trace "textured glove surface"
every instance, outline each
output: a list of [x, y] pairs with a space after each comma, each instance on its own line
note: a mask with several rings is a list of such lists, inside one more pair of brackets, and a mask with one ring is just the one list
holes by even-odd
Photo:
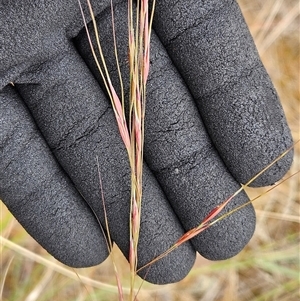
[[[0, 121], [0, 197], [29, 233], [56, 258], [68, 265], [79, 267], [94, 265], [104, 260], [108, 253], [102, 233], [92, 210], [104, 225], [104, 220], [97, 162], [98, 157], [110, 232], [113, 239], [128, 258], [130, 174], [126, 153], [119, 135], [113, 113], [93, 61], [84, 30], [77, 35], [83, 23], [77, 1], [52, 1], [44, 5], [37, 1], [7, 2], [1, 6], [0, 18], [4, 36], [1, 40], [0, 67]], [[185, 232], [198, 224], [217, 204], [224, 200], [248, 180], [285, 150], [292, 142], [283, 112], [269, 78], [259, 59], [252, 40], [236, 3], [231, 1], [210, 1], [204, 4], [200, 1], [170, 1], [157, 1], [151, 48], [151, 68], [147, 90], [145, 145], [145, 159], [141, 232], [139, 247], [139, 266], [143, 265], [167, 249]], [[238, 253], [251, 238], [255, 225], [254, 207], [247, 206], [204, 232], [152, 266], [147, 275], [147, 281], [165, 283], [177, 281], [184, 277], [192, 267], [196, 250], [209, 259], [225, 259]], [[94, 6], [103, 47], [116, 88], [118, 83], [112, 48], [110, 1], [98, 1]], [[115, 1], [115, 18], [122, 74], [127, 73], [127, 14], [126, 1]], [[254, 183], [258, 186], [271, 184], [281, 178], [290, 166], [292, 155], [291, 154]], [[247, 201], [247, 196], [242, 193], [228, 205], [227, 211]], [[124, 75], [125, 92], [128, 96], [128, 76]], [[15, 87], [9, 86], [9, 82], [15, 82]]]

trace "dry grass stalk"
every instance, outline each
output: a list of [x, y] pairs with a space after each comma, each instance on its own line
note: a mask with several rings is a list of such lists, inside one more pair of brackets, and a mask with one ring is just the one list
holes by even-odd
[[[276, 188], [286, 181], [292, 177], [296, 176], [300, 171], [299, 170], [265, 191], [249, 201], [233, 209], [225, 214], [220, 216], [216, 218], [223, 210], [231, 200], [235, 197], [253, 182], [261, 175], [277, 162], [283, 157], [290, 151], [295, 147], [293, 145], [278, 157], [262, 170], [250, 179], [250, 180], [223, 202], [219, 205], [212, 209], [210, 213], [206, 216], [200, 224], [194, 228], [188, 231], [183, 235], [167, 250], [163, 253], [158, 256], [150, 262], [139, 269], [139, 271], [149, 266], [157, 261], [161, 259], [176, 249], [185, 242], [191, 239], [207, 229], [218, 222], [224, 219], [235, 212], [252, 203], [259, 198], [264, 195]], [[295, 142], [298, 143], [299, 141]]]

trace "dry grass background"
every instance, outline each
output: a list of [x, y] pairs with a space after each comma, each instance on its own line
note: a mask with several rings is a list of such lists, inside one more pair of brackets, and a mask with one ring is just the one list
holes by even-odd
[[[287, 300], [292, 301], [300, 300], [299, 286], [299, 240], [300, 207], [299, 174], [255, 202], [258, 218], [256, 232], [249, 244], [239, 255], [229, 260], [217, 262], [209, 262], [199, 256], [191, 273], [182, 281], [176, 284], [156, 287], [145, 282], [139, 296], [139, 300], [191, 301], [198, 300], [205, 301], [218, 300], [222, 301], [243, 300]], [[7, 238], [0, 247], [0, 299], [7, 301], [62, 300], [70, 301], [99, 300], [117, 300], [115, 281], [109, 259], [97, 267], [77, 271], [80, 275], [80, 280], [73, 270], [66, 267], [51, 258], [21, 227], [1, 202], [0, 213], [0, 230], [3, 237]], [[300, 101], [299, 96], [299, 47], [300, 41], [299, 30], [300, 26], [299, 13], [300, 6], [298, 0], [277, 0], [253, 1], [239, 0], [242, 9], [264, 63], [274, 83], [282, 101], [295, 142], [300, 139], [299, 134]], [[123, 280], [124, 286], [128, 285], [128, 270], [124, 257], [118, 256], [122, 272], [120, 276]], [[296, 147], [294, 162], [290, 174], [300, 169], [300, 148], [299, 143]], [[254, 196], [265, 190], [248, 189], [249, 196]]]

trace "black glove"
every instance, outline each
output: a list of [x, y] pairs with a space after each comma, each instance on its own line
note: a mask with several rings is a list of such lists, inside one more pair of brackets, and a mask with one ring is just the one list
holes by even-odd
[[[52, 255], [69, 266], [84, 267], [98, 264], [107, 257], [108, 251], [100, 228], [91, 208], [104, 226], [104, 218], [96, 157], [98, 157], [111, 236], [128, 258], [130, 179], [130, 171], [127, 157], [106, 92], [96, 79], [99, 75], [94, 64], [84, 30], [78, 35], [83, 23], [77, 1], [8, 1], [2, 1], [0, 13], [1, 42], [0, 65], [0, 152], [0, 197], [26, 230]], [[188, 230], [199, 224], [208, 213], [274, 159], [292, 144], [291, 135], [275, 91], [259, 58], [251, 37], [237, 4], [233, 1], [161, 0], [156, 2], [151, 49], [151, 68], [147, 89], [144, 178], [141, 229], [139, 248], [139, 266], [144, 265], [169, 247]], [[153, 265], [146, 275], [149, 282], [166, 283], [181, 280], [192, 267], [196, 251], [210, 259], [225, 259], [239, 253], [252, 236], [255, 226], [255, 214], [252, 206], [248, 205], [205, 231]], [[100, 36], [115, 85], [119, 86], [112, 51], [110, 0], [94, 2], [94, 8], [98, 21]], [[115, 17], [121, 68], [127, 71], [127, 1], [115, 1]], [[290, 167], [292, 156], [291, 152], [252, 184], [256, 186], [269, 185], [280, 179]], [[228, 206], [227, 211], [247, 201], [247, 196], [242, 192]], [[124, 90], [128, 95], [128, 82]], [[145, 276], [146, 269], [140, 275]]]

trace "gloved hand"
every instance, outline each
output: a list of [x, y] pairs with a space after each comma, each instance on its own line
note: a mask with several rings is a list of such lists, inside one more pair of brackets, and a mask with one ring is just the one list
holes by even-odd
[[[0, 121], [0, 198], [23, 226], [46, 250], [63, 263], [75, 267], [93, 266], [101, 262], [108, 256], [106, 244], [93, 210], [104, 226], [104, 217], [96, 156], [99, 160], [103, 190], [111, 236], [128, 258], [130, 175], [128, 160], [105, 89], [96, 80], [99, 76], [94, 64], [84, 30], [78, 35], [83, 23], [77, 1], [29, 1], [2, 1], [0, 12], [1, 43], [0, 64]], [[275, 91], [259, 57], [237, 4], [233, 1], [161, 0], [156, 2], [151, 49], [151, 67], [147, 91], [145, 145], [145, 159], [141, 230], [139, 246], [139, 266], [144, 265], [169, 247], [188, 230], [199, 224], [208, 213], [275, 158], [292, 144], [291, 135]], [[240, 252], [252, 236], [255, 226], [255, 214], [252, 206], [248, 205], [205, 231], [153, 265], [146, 274], [148, 282], [167, 283], [181, 280], [192, 267], [196, 251], [207, 258], [215, 260], [228, 258]], [[101, 39], [114, 82], [118, 86], [112, 47], [110, 1], [94, 1], [94, 10], [97, 15]], [[127, 69], [127, 1], [115, 1], [115, 18], [122, 71]], [[280, 179], [290, 167], [292, 156], [291, 152], [254, 182], [255, 186], [269, 185]], [[227, 211], [247, 201], [247, 196], [242, 192], [228, 206]]]

